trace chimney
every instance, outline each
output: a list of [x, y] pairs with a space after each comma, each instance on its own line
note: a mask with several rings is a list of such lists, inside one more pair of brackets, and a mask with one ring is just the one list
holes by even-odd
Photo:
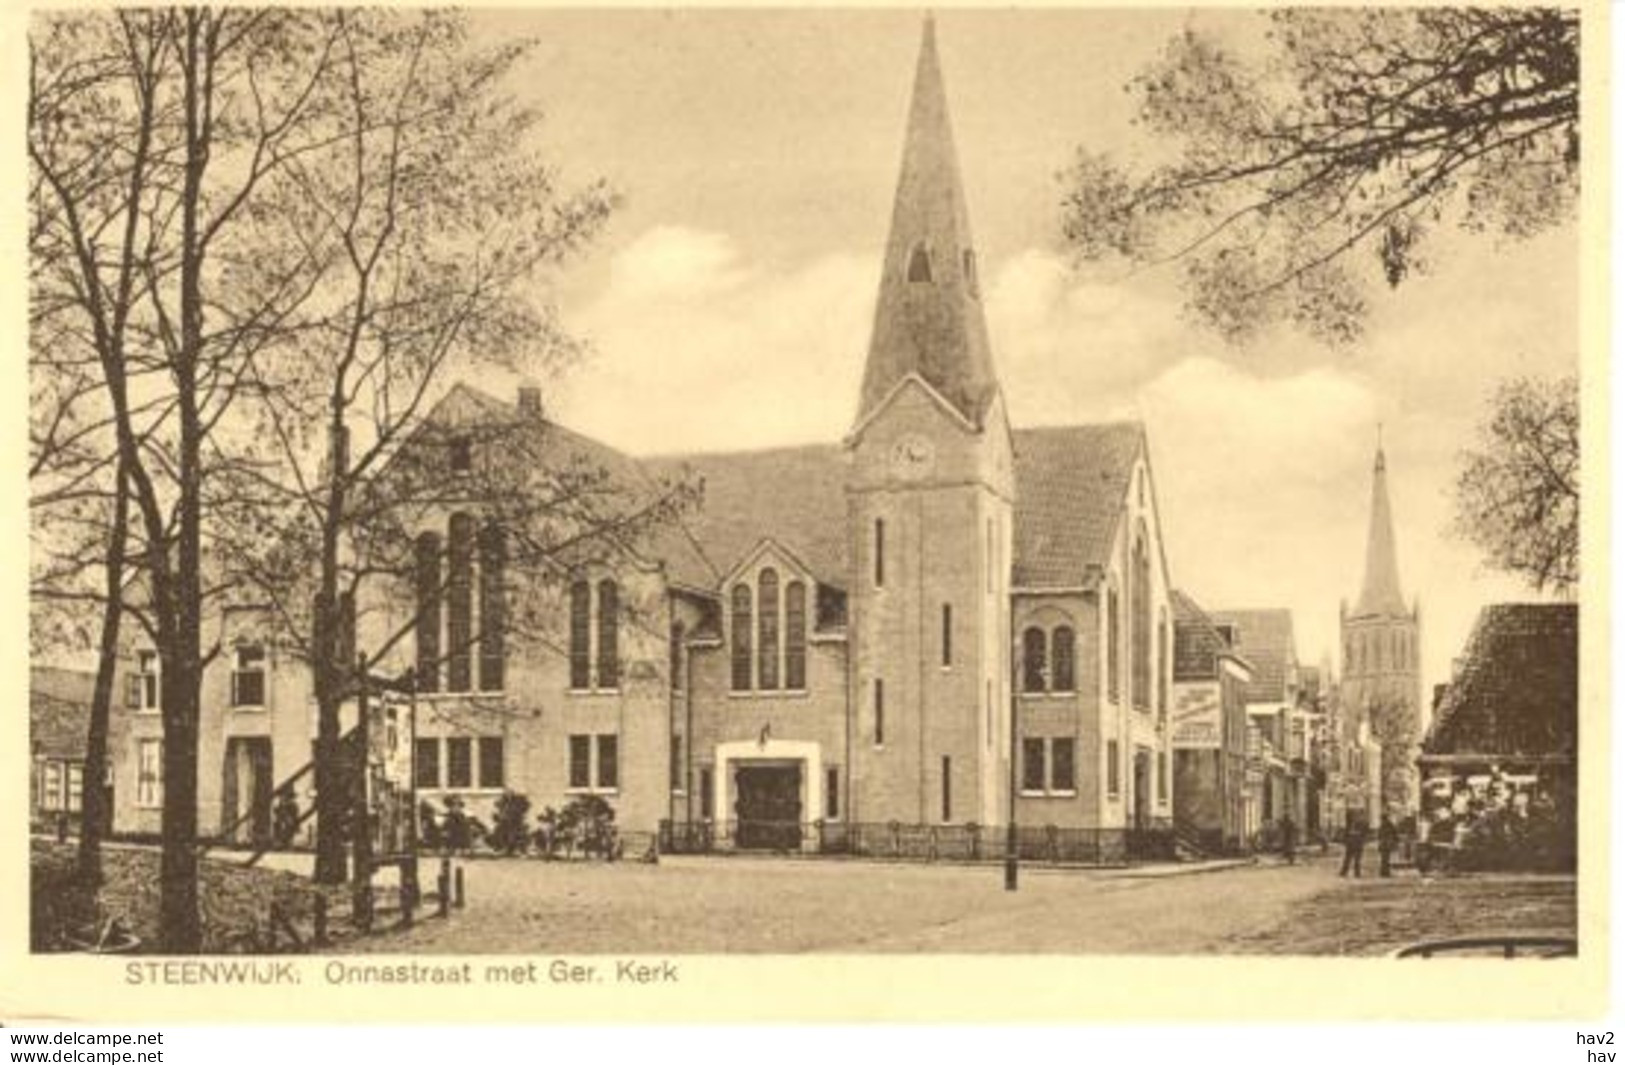
[[540, 420], [542, 416], [541, 397], [541, 391], [539, 387], [533, 384], [523, 384], [518, 388], [517, 397], [517, 404], [520, 415], [525, 418]]

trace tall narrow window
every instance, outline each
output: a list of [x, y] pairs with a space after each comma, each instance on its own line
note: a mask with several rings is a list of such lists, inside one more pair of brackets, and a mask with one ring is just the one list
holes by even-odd
[[712, 767], [706, 766], [700, 769], [699, 777], [700, 799], [700, 816], [708, 820], [714, 816], [713, 775]]
[[876, 587], [883, 587], [885, 582], [885, 520], [877, 518], [874, 523], [874, 542], [873, 546], [874, 560], [874, 583]]
[[1037, 627], [1030, 627], [1024, 630], [1022, 640], [1022, 690], [1028, 693], [1040, 693], [1046, 690], [1047, 663], [1046, 658], [1046, 639], [1043, 630]]
[[597, 658], [598, 688], [612, 690], [619, 687], [620, 660], [618, 642], [619, 616], [618, 586], [612, 579], [603, 579], [598, 584], [598, 639]]
[[1107, 628], [1107, 686], [1109, 699], [1116, 702], [1120, 697], [1120, 659], [1121, 637], [1120, 597], [1114, 588], [1108, 591]]
[[1151, 705], [1151, 660], [1152, 624], [1149, 553], [1143, 536], [1136, 539], [1134, 551], [1131, 596], [1132, 687], [1131, 695], [1133, 704], [1138, 709], [1149, 709]]
[[785, 683], [787, 688], [796, 691], [805, 690], [807, 686], [806, 667], [806, 596], [805, 585], [799, 581], [792, 581], [785, 588]]
[[685, 649], [685, 625], [681, 620], [672, 622], [669, 655], [669, 677], [672, 690], [679, 692], [686, 690], [686, 680], [684, 667]]
[[952, 768], [951, 757], [944, 755], [941, 759], [941, 822], [946, 823], [952, 822]]
[[473, 786], [472, 741], [467, 737], [453, 737], [446, 740], [447, 788], [469, 788]]
[[1121, 770], [1119, 746], [1117, 739], [1107, 740], [1106, 749], [1106, 761], [1107, 791], [1110, 796], [1119, 796], [1121, 788]]
[[265, 652], [262, 644], [243, 644], [236, 649], [236, 661], [231, 680], [232, 706], [237, 707], [263, 707], [265, 703]]
[[1052, 689], [1057, 692], [1071, 692], [1076, 690], [1075, 657], [1076, 640], [1074, 630], [1069, 626], [1062, 625], [1054, 629], [1051, 636]]
[[1165, 609], [1159, 621], [1157, 653], [1157, 686], [1158, 694], [1157, 703], [1159, 714], [1166, 715], [1168, 708], [1168, 675], [1169, 632]]
[[446, 680], [447, 691], [466, 692], [471, 688], [472, 619], [472, 577], [474, 525], [473, 519], [465, 513], [452, 514], [449, 522], [448, 573], [447, 669]]
[[618, 737], [613, 734], [602, 734], [597, 736], [597, 787], [612, 791], [618, 788]]
[[943, 604], [941, 610], [941, 663], [943, 667], [951, 667], [953, 660], [953, 635], [952, 608], [950, 604]]
[[485, 736], [478, 739], [478, 781], [481, 788], [496, 789], [505, 787], [505, 774], [504, 739], [499, 736]]
[[1068, 738], [1055, 738], [1051, 742], [1050, 789], [1054, 792], [1062, 793], [1075, 792], [1077, 784], [1076, 779], [1075, 740]]
[[930, 258], [927, 249], [922, 244], [915, 246], [911, 252], [907, 272], [907, 280], [912, 283], [930, 283], [933, 279]]
[[1166, 752], [1158, 751], [1156, 761], [1156, 770], [1157, 778], [1156, 783], [1158, 801], [1166, 801], [1168, 797], [1167, 762]]
[[414, 770], [413, 774], [417, 788], [430, 789], [437, 789], [441, 787], [440, 759], [440, 740], [436, 738], [420, 738], [415, 739], [413, 747], [414, 759]]
[[489, 522], [481, 529], [479, 548], [480, 563], [479, 646], [479, 686], [482, 691], [501, 691], [505, 684], [505, 594], [506, 538], [503, 527]]
[[776, 690], [779, 686], [779, 592], [778, 575], [774, 569], [768, 568], [761, 571], [758, 580], [758, 627], [759, 635], [758, 658], [758, 686], [764, 690]]
[[962, 255], [963, 274], [967, 290], [972, 297], [979, 296], [979, 288], [974, 250], [964, 248]]
[[884, 686], [883, 680], [876, 678], [873, 683], [874, 733], [874, 744], [879, 747], [885, 743], [885, 709]]
[[146, 808], [160, 808], [163, 803], [163, 741], [159, 739], [142, 739], [138, 748], [137, 805]]
[[752, 687], [753, 660], [752, 639], [752, 592], [747, 584], [741, 583], [734, 586], [731, 596], [731, 641], [732, 687], [733, 691], [749, 691]]
[[1022, 743], [1021, 785], [1024, 792], [1041, 792], [1045, 790], [1046, 769], [1045, 764], [1045, 742], [1043, 738], [1025, 737]]
[[839, 768], [830, 767], [826, 769], [825, 798], [825, 819], [836, 819], [839, 815], [840, 806], [839, 799]]
[[570, 735], [569, 740], [569, 773], [568, 777], [569, 787], [576, 789], [583, 789], [591, 787], [591, 737], [584, 735]]
[[590, 648], [591, 626], [591, 587], [586, 580], [575, 580], [570, 587], [570, 637], [569, 644], [570, 666], [570, 686], [572, 690], [585, 691], [591, 687], [591, 659]]
[[419, 691], [434, 692], [439, 690], [439, 674], [441, 610], [440, 539], [434, 532], [425, 532], [418, 537], [416, 547], [417, 613], [415, 627], [417, 654], [417, 686]]
[[673, 792], [680, 792], [684, 791], [684, 781], [682, 751], [683, 753], [683, 739], [681, 734], [675, 733], [671, 736], [669, 786]]

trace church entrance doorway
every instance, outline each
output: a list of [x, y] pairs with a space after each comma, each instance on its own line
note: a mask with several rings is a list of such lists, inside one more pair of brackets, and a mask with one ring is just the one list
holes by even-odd
[[740, 763], [735, 771], [736, 813], [736, 846], [742, 849], [794, 850], [800, 848], [802, 811], [802, 768], [800, 762]]

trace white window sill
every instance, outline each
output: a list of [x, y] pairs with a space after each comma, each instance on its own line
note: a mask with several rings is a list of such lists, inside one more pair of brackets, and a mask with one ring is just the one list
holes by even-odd
[[780, 688], [770, 689], [729, 690], [728, 698], [742, 700], [776, 698], [806, 698], [809, 694], [809, 688]]
[[1050, 798], [1076, 798], [1078, 793], [1075, 789], [1071, 790], [1035, 790], [1023, 789], [1020, 793], [1021, 797], [1041, 799]]
[[605, 796], [618, 796], [620, 788], [584, 787], [568, 787], [564, 789], [564, 794], [578, 796], [592, 795]]
[[621, 694], [621, 688], [590, 688], [586, 689], [576, 688], [569, 689], [567, 694], [573, 697], [608, 696], [613, 696]]
[[241, 705], [230, 707], [234, 713], [264, 713], [268, 711], [270, 707], [263, 705]]

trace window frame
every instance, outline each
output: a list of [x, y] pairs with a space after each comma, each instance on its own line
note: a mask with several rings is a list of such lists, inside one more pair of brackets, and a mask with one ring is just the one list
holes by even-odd
[[[268, 708], [268, 654], [263, 644], [255, 642], [240, 644], [234, 650], [234, 660], [230, 683], [230, 703], [233, 711], [262, 711]], [[245, 678], [258, 677], [259, 697], [256, 701], [245, 701], [243, 690]], [[257, 655], [258, 666], [246, 665], [248, 655]]]
[[[162, 809], [164, 797], [164, 754], [162, 738], [144, 737], [138, 740], [136, 770], [135, 806], [140, 809]], [[148, 751], [152, 753], [150, 769], [148, 762]]]

